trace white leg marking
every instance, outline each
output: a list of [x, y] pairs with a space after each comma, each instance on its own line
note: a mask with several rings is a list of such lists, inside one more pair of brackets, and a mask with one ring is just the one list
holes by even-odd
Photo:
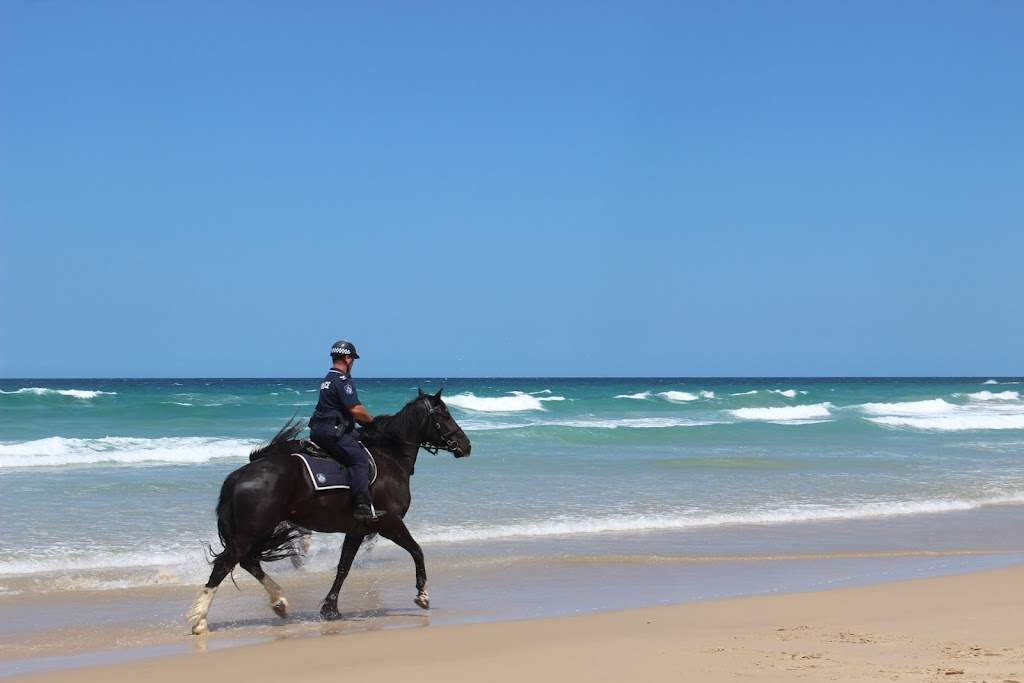
[[283, 592], [279, 585], [272, 579], [264, 573], [264, 577], [260, 581], [267, 592], [269, 596], [270, 605], [274, 612], [283, 619], [288, 616], [288, 601], [283, 597]]
[[414, 600], [415, 604], [419, 606], [424, 609], [429, 609], [429, 598], [427, 590], [427, 586], [425, 583], [423, 588], [418, 594]]
[[212, 588], [204, 587], [201, 590], [187, 616], [193, 634], [200, 635], [208, 631], [207, 616], [217, 589], [216, 587]]

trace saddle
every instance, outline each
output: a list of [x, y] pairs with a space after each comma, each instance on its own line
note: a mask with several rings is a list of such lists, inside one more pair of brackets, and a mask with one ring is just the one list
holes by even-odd
[[[310, 440], [303, 439], [299, 441], [300, 451], [292, 454], [303, 461], [308, 475], [316, 491], [350, 489], [350, 480], [349, 469], [341, 464]], [[377, 475], [377, 467], [371, 453], [367, 450], [369, 458], [369, 484], [373, 484]]]

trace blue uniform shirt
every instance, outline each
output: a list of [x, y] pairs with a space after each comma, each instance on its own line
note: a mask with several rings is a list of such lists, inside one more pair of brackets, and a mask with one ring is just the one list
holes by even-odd
[[312, 420], [328, 419], [335, 418], [338, 424], [348, 423], [349, 427], [354, 427], [354, 418], [350, 409], [360, 404], [360, 402], [352, 378], [342, 371], [336, 368], [332, 368], [321, 384], [318, 403]]

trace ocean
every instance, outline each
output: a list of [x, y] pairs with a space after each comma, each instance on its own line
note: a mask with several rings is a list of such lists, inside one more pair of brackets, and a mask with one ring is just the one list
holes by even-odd
[[[420, 451], [407, 525], [425, 550], [435, 604], [445, 605], [435, 586], [447, 586], [450, 606], [458, 585], [460, 618], [492, 619], [637, 606], [635, 591], [646, 586], [647, 602], [681, 601], [965, 570], [1024, 562], [1024, 407], [1022, 378], [491, 378], [357, 379], [361, 399], [372, 414], [396, 412], [421, 389], [441, 394], [473, 444], [473, 456], [461, 460]], [[214, 507], [222, 480], [293, 416], [309, 417], [316, 402], [319, 378], [270, 379], [176, 379], [0, 380], [0, 604], [24, 605], [27, 598], [94, 600], [158, 588], [199, 588], [210, 573], [204, 542], [217, 543]], [[316, 534], [302, 568], [283, 561], [266, 567], [282, 583], [308, 583], [309, 602], [327, 593], [342, 537]], [[414, 595], [411, 559], [388, 541], [379, 541], [358, 561], [351, 580], [368, 569], [388, 577], [384, 604], [396, 599], [406, 608]], [[496, 617], [488, 611], [496, 589], [487, 572], [499, 572], [506, 592], [528, 596]], [[238, 616], [222, 594], [211, 610], [211, 626]], [[183, 630], [187, 600], [172, 614], [153, 618]], [[636, 587], [594, 598], [615, 577]], [[354, 589], [368, 610], [375, 607], [366, 586]], [[470, 585], [490, 585], [472, 601]], [[820, 572], [821, 562], [832, 563], [836, 571]], [[37, 632], [56, 627], [44, 619]], [[305, 605], [314, 621], [317, 604]]]

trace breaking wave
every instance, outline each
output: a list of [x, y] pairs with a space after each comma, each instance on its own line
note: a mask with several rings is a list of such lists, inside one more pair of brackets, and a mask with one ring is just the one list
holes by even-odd
[[542, 403], [550, 401], [565, 401], [565, 397], [555, 396], [538, 396], [521, 392], [512, 392], [511, 396], [493, 397], [479, 397], [469, 392], [444, 398], [446, 404], [450, 407], [456, 407], [466, 411], [488, 413], [503, 413], [533, 411], [546, 411]]
[[1019, 393], [1011, 391], [996, 393], [984, 391], [967, 395], [974, 402], [964, 405], [951, 403], [941, 398], [911, 402], [895, 403], [865, 403], [860, 408], [869, 415], [868, 420], [882, 426], [944, 432], [986, 430], [1024, 429], [1024, 405], [1019, 400]]
[[1015, 415], [985, 414], [956, 414], [944, 416], [928, 417], [908, 417], [890, 416], [867, 418], [876, 424], [893, 427], [906, 427], [915, 429], [937, 431], [950, 431], [999, 430], [1024, 429], [1024, 413]]
[[965, 500], [881, 501], [861, 504], [826, 506], [782, 506], [776, 509], [746, 513], [697, 513], [680, 515], [662, 514], [615, 515], [597, 518], [573, 517], [543, 521], [479, 527], [455, 527], [434, 529], [424, 533], [420, 540], [428, 542], [456, 542], [494, 540], [522, 537], [541, 537], [609, 533], [632, 531], [676, 530], [733, 525], [738, 526], [811, 522], [929, 514], [971, 510], [990, 505], [1024, 502], [1024, 496], [1000, 496], [989, 499], [972, 501]]
[[864, 412], [876, 415], [896, 415], [919, 416], [951, 414], [957, 407], [938, 397], [937, 399], [895, 403], [867, 403], [860, 406]]
[[755, 408], [742, 408], [728, 411], [736, 417], [744, 420], [763, 421], [784, 424], [795, 424], [819, 422], [832, 417], [831, 409], [833, 404], [827, 402], [818, 404], [798, 406]]
[[60, 389], [53, 389], [37, 387], [28, 387], [10, 391], [0, 390], [0, 394], [7, 395], [57, 396], [69, 397], [83, 400], [96, 398], [101, 395], [116, 395], [116, 392], [109, 392], [94, 390]]
[[128, 437], [108, 437], [93, 439], [51, 437], [43, 439], [13, 444], [0, 444], [0, 468], [44, 467], [106, 463], [132, 464], [149, 463], [194, 464], [221, 458], [247, 458], [249, 451], [263, 441], [197, 437], [148, 439]]

